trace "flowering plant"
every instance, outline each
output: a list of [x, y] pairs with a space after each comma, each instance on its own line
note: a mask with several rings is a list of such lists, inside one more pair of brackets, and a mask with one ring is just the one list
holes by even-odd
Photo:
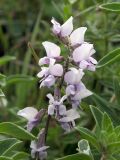
[[[39, 60], [39, 64], [41, 71], [37, 75], [40, 79], [40, 87], [49, 87], [47, 88], [54, 87], [54, 94], [50, 93], [46, 95], [49, 100], [48, 110], [42, 109], [38, 111], [33, 107], [28, 107], [23, 109], [18, 112], [18, 115], [28, 119], [27, 130], [30, 131], [40, 123], [44, 115], [47, 114], [48, 118], [45, 128], [41, 129], [40, 133], [38, 135], [38, 141], [31, 141], [31, 152], [33, 159], [37, 156], [42, 160], [47, 156], [47, 150], [48, 146], [46, 146], [46, 141], [48, 129], [50, 118], [54, 116], [65, 132], [69, 132], [74, 129], [75, 125], [75, 120], [80, 117], [79, 110], [80, 104], [82, 99], [92, 95], [92, 92], [87, 89], [83, 83], [82, 79], [85, 73], [83, 72], [86, 70], [95, 71], [95, 66], [98, 62], [92, 57], [95, 52], [94, 45], [84, 41], [84, 35], [87, 28], [83, 27], [78, 28], [73, 31], [73, 17], [71, 17], [61, 26], [53, 17], [51, 21], [53, 25], [52, 30], [53, 34], [63, 43], [66, 48], [67, 46], [68, 52], [66, 58], [62, 56], [60, 47], [52, 42], [46, 41], [42, 43], [43, 47], [44, 47], [47, 55]], [[64, 90], [65, 95], [62, 95], [62, 90]], [[68, 108], [66, 105], [67, 102]]]

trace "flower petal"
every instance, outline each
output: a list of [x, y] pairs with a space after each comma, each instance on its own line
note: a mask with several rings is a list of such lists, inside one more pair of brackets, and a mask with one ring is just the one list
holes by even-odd
[[60, 105], [59, 108], [59, 114], [62, 115], [66, 115], [66, 106], [64, 105]]
[[93, 57], [89, 57], [89, 61], [93, 64], [97, 64], [98, 63]]
[[54, 101], [54, 96], [53, 98], [52, 94], [48, 93], [50, 94], [47, 94], [47, 98], [49, 98], [49, 103], [53, 103]]
[[39, 60], [39, 64], [40, 66], [46, 64], [54, 64], [56, 60], [52, 58], [46, 57], [44, 57]]
[[48, 146], [44, 146], [38, 149], [36, 150], [39, 152], [44, 151], [50, 147]]
[[83, 44], [79, 47], [74, 50], [73, 53], [73, 58], [75, 62], [79, 62], [83, 60], [87, 60], [91, 55], [91, 52], [92, 54], [95, 53], [91, 51], [93, 50], [93, 45], [88, 43], [85, 43]]
[[65, 101], [67, 99], [67, 95], [65, 95], [60, 99], [60, 103], [64, 103], [62, 102]]
[[61, 27], [61, 37], [65, 37], [69, 36], [73, 29], [73, 17], [71, 16]]
[[84, 75], [84, 73], [82, 69], [76, 70], [78, 69], [72, 68], [69, 69], [74, 72], [75, 78], [75, 82], [76, 84], [80, 82], [80, 81]]
[[69, 71], [65, 73], [64, 80], [67, 84], [74, 84], [75, 82], [75, 77], [76, 79], [74, 72], [70, 71]]
[[82, 60], [79, 65], [80, 68], [83, 69], [87, 69], [87, 68], [89, 64], [86, 60]]
[[69, 97], [69, 95], [74, 95], [75, 93], [75, 87], [72, 85], [68, 85], [66, 88], [66, 93]]
[[91, 71], [95, 71], [96, 70], [96, 66], [95, 65], [91, 63], [88, 67], [87, 69]]
[[46, 51], [48, 57], [52, 58], [60, 56], [60, 47], [55, 44], [51, 42], [46, 41], [41, 44], [44, 46], [44, 47]]
[[57, 76], [59, 76], [57, 77], [62, 76], [63, 72], [63, 68], [62, 65], [58, 64], [57, 64], [50, 66], [49, 71], [51, 75]]
[[48, 108], [48, 113], [49, 115], [53, 115], [54, 113], [55, 108], [54, 105], [49, 105]]
[[71, 84], [75, 84], [79, 83], [82, 78], [84, 74], [83, 70], [81, 69], [77, 70], [76, 68], [70, 68], [71, 71], [69, 71], [65, 74], [64, 79], [66, 83]]
[[60, 119], [59, 121], [62, 122], [71, 122], [78, 118], [80, 118], [80, 116], [76, 109], [71, 109], [66, 112], [66, 117]]
[[50, 87], [50, 86], [54, 85], [56, 79], [55, 78], [53, 75], [49, 75], [48, 77], [44, 79], [40, 85], [40, 88], [44, 86]]
[[87, 97], [93, 94], [91, 91], [85, 88], [83, 89], [79, 92], [76, 94], [74, 98], [77, 100], [79, 100]]
[[46, 112], [46, 109], [41, 109], [36, 115], [32, 121], [28, 121], [27, 125], [27, 129], [30, 133], [31, 131], [34, 127], [36, 127], [40, 122], [41, 124], [42, 119], [44, 116]]
[[58, 35], [59, 34], [61, 30], [61, 26], [60, 23], [58, 23], [53, 17], [51, 21], [53, 25], [53, 26], [52, 30], [55, 35]]
[[78, 28], [72, 32], [72, 34], [70, 36], [71, 45], [73, 46], [84, 43], [84, 37], [85, 31], [88, 29], [85, 27], [82, 27]]
[[42, 70], [37, 74], [37, 77], [41, 78], [46, 75], [48, 74], [49, 68], [47, 67], [41, 67]]
[[18, 111], [17, 115], [21, 116], [25, 118], [29, 121], [32, 121], [38, 113], [38, 110], [35, 108], [31, 107], [27, 107], [23, 109]]

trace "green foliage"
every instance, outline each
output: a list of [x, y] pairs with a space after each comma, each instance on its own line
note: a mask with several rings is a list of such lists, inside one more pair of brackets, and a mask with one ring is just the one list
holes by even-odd
[[84, 139], [83, 139], [79, 141], [78, 144], [78, 149], [79, 153], [83, 153], [91, 157], [91, 159], [93, 159], [93, 155], [92, 155], [90, 147], [88, 141]]
[[0, 160], [14, 160], [12, 159], [7, 157], [1, 156], [0, 155]]
[[18, 147], [16, 146], [22, 142], [14, 138], [8, 138], [4, 140], [1, 140], [0, 143], [0, 156], [4, 156], [8, 154], [9, 152], [13, 150], [13, 148], [14, 148]]
[[24, 152], [18, 152], [14, 155], [13, 156], [12, 158], [15, 160], [28, 160], [30, 155]]
[[116, 49], [113, 51], [104, 56], [99, 62], [97, 68], [100, 68], [114, 63], [120, 60], [120, 48]]
[[30, 133], [26, 131], [26, 130], [19, 126], [13, 123], [9, 122], [2, 122], [4, 123], [0, 123], [0, 133], [2, 133], [16, 138], [21, 139], [28, 140], [32, 140], [36, 138]]
[[120, 104], [120, 97], [119, 99], [120, 95], [120, 84], [119, 79], [115, 77], [113, 80], [114, 88], [115, 95], [117, 100], [118, 104]]
[[[81, 131], [81, 127], [77, 126], [76, 128], [80, 133], [81, 136], [90, 142], [90, 143], [96, 150], [96, 154], [102, 157], [104, 156], [107, 159], [115, 158], [116, 156], [120, 158], [119, 152], [120, 150], [120, 128], [118, 127], [114, 127], [112, 122], [110, 118], [107, 113], [101, 113], [101, 111], [95, 107], [93, 106], [90, 107], [90, 108], [94, 117], [95, 121], [95, 129], [92, 131], [87, 131], [84, 127]], [[90, 138], [92, 134], [93, 136], [94, 134], [94, 139], [92, 138]], [[97, 118], [100, 117], [102, 118]], [[83, 132], [84, 129], [84, 134]], [[97, 127], [97, 131], [96, 129]], [[95, 144], [96, 142], [96, 146]]]
[[23, 82], [25, 83], [26, 81], [26, 83], [33, 82], [36, 80], [35, 78], [31, 76], [21, 75], [10, 75], [12, 76], [8, 76], [6, 79], [6, 85], [15, 84], [17, 84]]
[[110, 3], [102, 4], [100, 7], [101, 9], [112, 12], [120, 13], [120, 3], [118, 2], [119, 3], [115, 2]]
[[89, 156], [85, 154], [81, 154], [77, 153], [78, 154], [71, 155], [61, 158], [55, 159], [58, 160], [84, 160], [82, 159], [88, 160], [92, 160]]
[[87, 129], [82, 127], [77, 126], [79, 127], [75, 128], [81, 133], [82, 137], [82, 138], [86, 139], [89, 143], [93, 143], [91, 144], [98, 149], [99, 149], [99, 146], [97, 142], [95, 134], [94, 134]]
[[10, 56], [2, 56], [4, 57], [0, 58], [0, 66], [5, 64], [8, 63], [8, 62], [16, 59], [16, 57]]

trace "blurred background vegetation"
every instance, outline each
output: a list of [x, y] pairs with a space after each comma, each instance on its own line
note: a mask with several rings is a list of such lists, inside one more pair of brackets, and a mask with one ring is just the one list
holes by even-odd
[[[45, 88], [43, 89], [39, 89], [39, 81], [36, 76], [40, 69], [33, 56], [31, 50], [28, 46], [29, 41], [40, 59], [45, 53], [41, 43], [46, 40], [58, 43], [58, 42], [51, 33], [51, 18], [54, 17], [62, 24], [66, 20], [72, 15], [74, 18], [74, 24], [75, 28], [82, 26], [86, 26], [88, 29], [85, 36], [85, 40], [94, 44], [96, 52], [96, 59], [99, 60], [110, 51], [120, 46], [120, 14], [103, 11], [99, 6], [104, 3], [111, 2], [120, 2], [119, 0], [54, 0], [5, 0], [0, 0], [0, 72], [7, 77], [0, 76], [2, 80], [0, 85], [5, 95], [5, 98], [1, 97], [0, 108], [0, 121], [12, 121], [24, 127], [25, 123], [24, 120], [19, 119], [16, 114], [19, 109], [28, 106], [34, 106], [38, 108], [47, 107], [46, 94], [49, 90]], [[84, 100], [81, 105], [82, 110], [80, 111], [81, 117], [78, 122], [81, 126], [85, 126], [91, 129], [94, 127], [94, 122], [88, 104], [93, 104], [97, 106], [102, 110], [106, 111], [111, 117], [116, 125], [119, 123], [120, 103], [119, 95], [120, 89], [119, 85], [120, 81], [120, 65], [119, 61], [114, 64], [100, 69], [97, 69], [95, 73], [89, 72], [87, 70], [84, 80], [87, 87], [95, 93], [95, 95]], [[71, 154], [76, 152], [77, 143], [80, 138], [79, 134], [75, 132], [68, 135], [63, 135], [63, 133], [55, 121], [51, 120], [47, 144], [52, 148], [48, 149], [50, 153], [48, 159], [52, 160], [56, 157], [60, 157], [64, 155]], [[25, 150], [29, 150], [29, 147], [26, 141], [25, 146]], [[67, 54], [62, 45], [62, 54]], [[101, 95], [104, 98], [100, 98]]]

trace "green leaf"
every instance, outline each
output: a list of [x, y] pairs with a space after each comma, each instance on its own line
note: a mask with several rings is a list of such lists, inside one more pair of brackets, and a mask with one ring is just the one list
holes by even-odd
[[111, 117], [112, 119], [113, 117], [113, 120], [119, 123], [119, 117], [115, 115], [117, 114], [115, 112], [112, 108], [112, 105], [104, 99], [98, 95], [94, 93], [95, 94], [91, 97], [96, 104], [97, 108], [98, 106], [99, 108], [102, 112], [104, 112], [108, 113]]
[[76, 153], [78, 154], [69, 155], [61, 158], [55, 159], [58, 160], [92, 160], [91, 157], [87, 156], [89, 155], [82, 154]]
[[120, 3], [118, 2], [111, 2], [113, 3], [109, 3], [103, 4], [101, 5], [100, 8], [106, 11], [114, 12], [119, 13], [120, 13]]
[[117, 126], [114, 131], [115, 131], [116, 135], [119, 136], [120, 134], [120, 126]]
[[22, 141], [19, 141], [15, 143], [9, 148], [7, 148], [9, 149], [5, 151], [2, 155], [3, 156], [7, 156], [8, 157], [14, 154], [13, 150], [14, 151], [19, 150], [20, 146], [21, 148]]
[[98, 124], [101, 129], [102, 121], [103, 114], [97, 107], [91, 106], [90, 106], [91, 111], [93, 115], [96, 122], [96, 124]]
[[120, 151], [120, 141], [116, 142], [114, 142], [110, 144], [107, 146], [107, 151], [108, 149], [109, 153], [113, 154], [119, 151]]
[[118, 79], [119, 78], [114, 78], [114, 88], [115, 94], [118, 104], [120, 104], [120, 83]]
[[19, 126], [10, 122], [2, 122], [4, 123], [0, 123], [0, 133], [2, 133], [16, 138], [21, 139], [27, 140], [31, 140], [35, 139], [35, 136], [30, 133], [26, 130]]
[[84, 139], [83, 139], [79, 141], [78, 144], [78, 151], [81, 153], [88, 154], [89, 156], [90, 152], [90, 147], [88, 141]]
[[7, 153], [9, 149], [10, 151], [11, 146], [12, 148], [16, 143], [20, 143], [22, 142], [14, 138], [8, 138], [4, 140], [1, 140], [0, 143], [0, 155], [4, 156], [3, 155], [6, 153]]
[[0, 160], [13, 160], [13, 159], [3, 156], [0, 156]]
[[98, 63], [97, 68], [99, 68], [110, 65], [111, 64], [115, 63], [115, 62], [120, 60], [120, 48], [116, 49], [104, 56]]
[[82, 137], [83, 138], [87, 140], [88, 140], [88, 142], [92, 144], [95, 148], [99, 150], [99, 143], [98, 145], [97, 140], [95, 136], [92, 132], [85, 128], [77, 126], [76, 128], [80, 133]]
[[112, 122], [110, 118], [107, 113], [104, 113], [102, 123], [102, 130], [109, 132], [107, 133], [110, 134], [114, 131], [114, 127]]
[[7, 85], [12, 84], [24, 82], [32, 82], [36, 79], [34, 77], [25, 75], [10, 75], [12, 76], [8, 76], [6, 79], [6, 83]]
[[93, 158], [90, 148], [88, 141], [84, 139], [83, 139], [79, 141], [78, 144], [78, 149], [79, 153], [82, 153], [88, 155], [93, 159]]
[[114, 141], [119, 140], [114, 130], [112, 133], [108, 133], [107, 131], [106, 137], [108, 144], [111, 143], [116, 142]]
[[6, 64], [8, 62], [16, 59], [16, 57], [10, 56], [4, 56], [0, 58], [0, 66]]
[[15, 154], [12, 158], [15, 160], [29, 160], [27, 159], [31, 156], [27, 153], [23, 152], [19, 152]]

